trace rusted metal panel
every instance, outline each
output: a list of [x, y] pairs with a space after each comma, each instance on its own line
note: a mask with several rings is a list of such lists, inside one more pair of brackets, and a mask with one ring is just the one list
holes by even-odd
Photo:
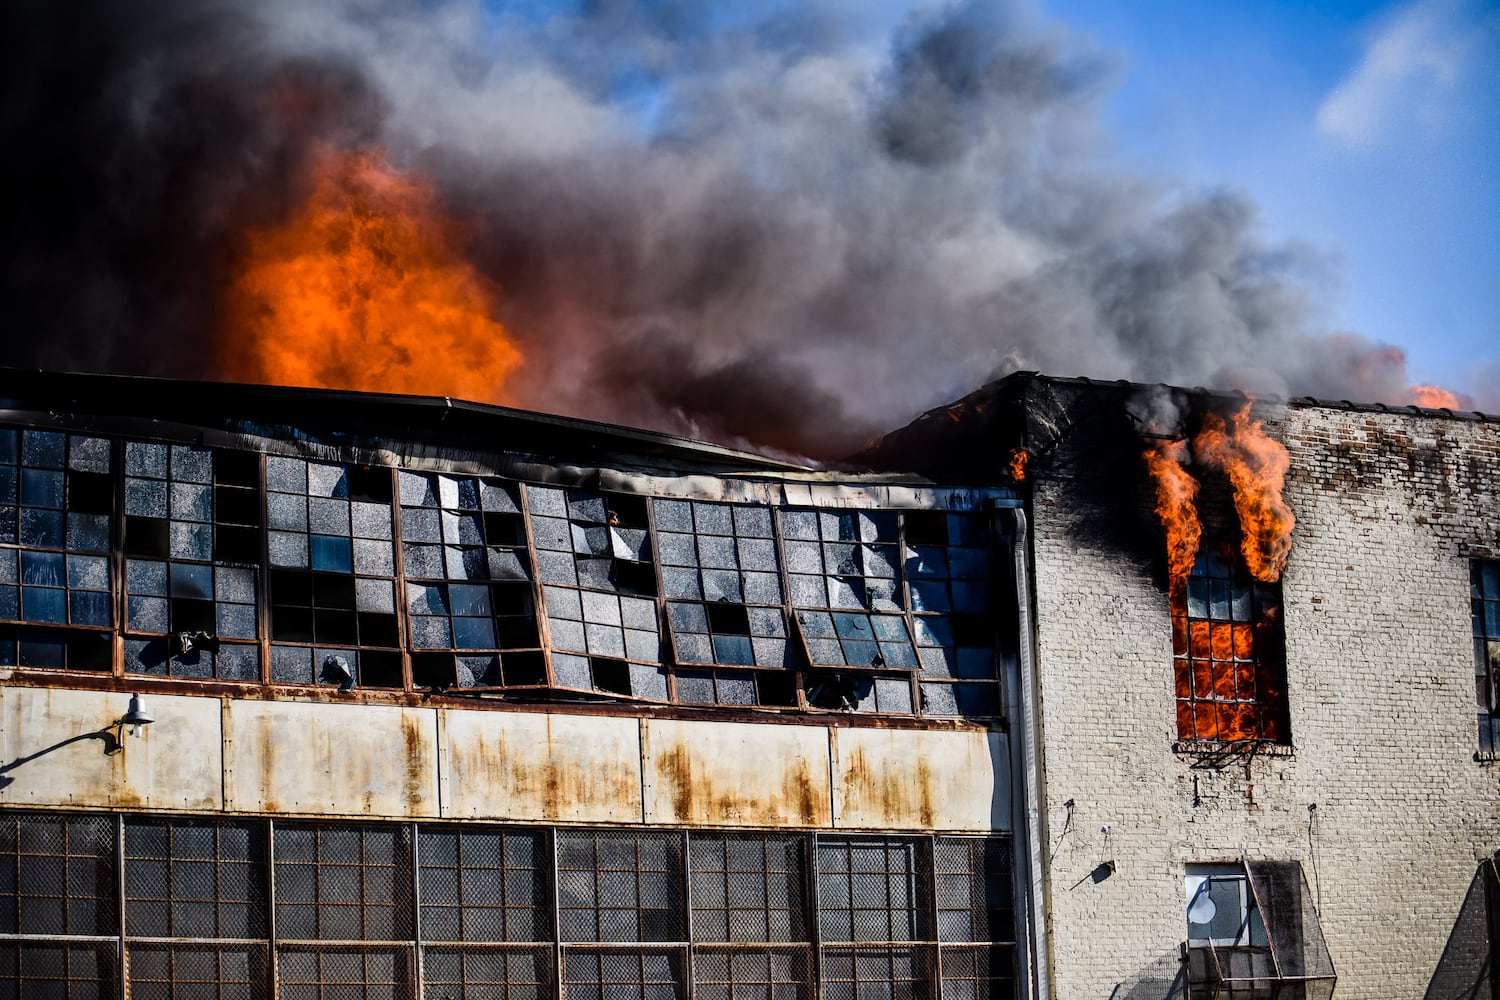
[[640, 730], [637, 719], [445, 710], [448, 815], [453, 817], [578, 822], [642, 822]]
[[439, 815], [436, 710], [364, 705], [358, 707], [286, 702], [234, 701], [226, 714], [225, 805], [232, 811], [359, 816], [414, 817]]
[[831, 820], [828, 728], [821, 726], [770, 726], [736, 723], [643, 720], [641, 724], [645, 821], [649, 823], [755, 826], [829, 827]]
[[993, 733], [878, 730], [846, 728], [832, 731], [834, 827], [862, 829], [996, 831], [1009, 830], [1011, 809], [1008, 755], [1003, 734]]
[[60, 689], [7, 687], [0, 690], [0, 804], [215, 810], [222, 809], [222, 756], [220, 744], [220, 701], [216, 699], [157, 695], [145, 699], [145, 708], [156, 720], [135, 737], [113, 725], [129, 708], [128, 694]]

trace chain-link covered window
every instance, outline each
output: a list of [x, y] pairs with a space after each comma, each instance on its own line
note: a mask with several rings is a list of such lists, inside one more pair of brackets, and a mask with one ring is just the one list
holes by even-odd
[[[314, 1000], [415, 1000], [420, 976], [428, 995], [523, 1000], [636, 997], [770, 998], [808, 1000], [815, 996], [1014, 996], [1015, 986], [1009, 838], [843, 836], [816, 834], [604, 829], [533, 829], [472, 824], [276, 822], [257, 820], [0, 811], [0, 996], [120, 999], [122, 965], [134, 1000], [255, 1000], [274, 995]], [[1267, 876], [1259, 898], [1296, 901], [1295, 880]], [[116, 919], [124, 884], [124, 928]]]
[[0, 625], [0, 665], [103, 671], [110, 670], [111, 649], [108, 634], [90, 630], [109, 629], [113, 624], [111, 545], [115, 494], [112, 447], [106, 439], [53, 431], [0, 428], [0, 622], [17, 623]]
[[383, 941], [410, 940], [413, 936], [411, 835], [409, 826], [328, 826], [278, 823], [275, 833], [276, 924], [278, 937], [284, 940]]
[[257, 603], [257, 573], [261, 558], [260, 458], [254, 453], [134, 441], [125, 444], [126, 672], [252, 680], [260, 678]]
[[273, 456], [266, 459], [270, 624], [272, 641], [272, 680], [284, 683], [403, 688], [402, 644], [396, 606], [392, 502], [392, 469], [314, 462], [297, 458]]

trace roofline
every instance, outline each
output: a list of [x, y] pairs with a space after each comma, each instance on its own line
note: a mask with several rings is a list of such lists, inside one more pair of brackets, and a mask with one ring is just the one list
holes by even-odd
[[428, 414], [430, 424], [441, 425], [452, 412], [471, 414], [484, 421], [519, 424], [614, 440], [625, 446], [644, 446], [647, 450], [687, 453], [696, 458], [753, 467], [770, 472], [803, 473], [820, 471], [819, 467], [662, 432], [451, 397], [221, 381], [22, 368], [0, 366], [0, 407], [14, 396], [24, 398], [74, 396], [82, 400], [99, 392], [161, 399], [161, 394], [187, 391], [252, 395], [269, 404], [272, 400], [301, 401], [329, 406], [348, 406], [368, 414], [372, 409], [390, 415], [417, 413]]
[[923, 415], [940, 415], [976, 396], [993, 394], [1015, 384], [1027, 382], [1134, 390], [1155, 389], [1190, 393], [1199, 396], [1244, 400], [1301, 408], [1319, 408], [1403, 415], [1486, 423], [1500, 423], [1500, 414], [1482, 412], [1379, 403], [1363, 403], [1346, 400], [1331, 400], [1308, 396], [1284, 397], [1273, 394], [1258, 394], [1235, 389], [1178, 386], [1165, 383], [1144, 383], [1127, 380], [1103, 380], [1080, 376], [1058, 376], [1028, 370], [1014, 372], [988, 383], [958, 400], [926, 411]]

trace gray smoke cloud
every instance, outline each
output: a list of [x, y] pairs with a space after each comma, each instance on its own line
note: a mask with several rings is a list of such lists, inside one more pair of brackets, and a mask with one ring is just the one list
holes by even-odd
[[382, 146], [397, 166], [431, 176], [445, 208], [473, 234], [467, 253], [502, 289], [501, 319], [521, 342], [527, 367], [508, 393], [520, 405], [814, 455], [839, 455], [922, 411], [1014, 370], [1403, 402], [1408, 384], [1400, 351], [1327, 330], [1319, 306], [1334, 270], [1308, 247], [1268, 245], [1257, 236], [1254, 204], [1236, 192], [1189, 193], [1128, 173], [1112, 161], [1098, 112], [1116, 76], [1111, 61], [1020, 0], [970, 0], [914, 13], [880, 42], [858, 4], [814, 3], [751, 10], [692, 3], [638, 4], [599, 0], [529, 18], [493, 13], [478, 4], [337, 0], [316, 4], [96, 3], [84, 14], [20, 0], [8, 6], [5, 132], [39, 137], [20, 169], [39, 195], [12, 220], [21, 239], [0, 255], [0, 286], [40, 339], [4, 348], [9, 362], [212, 376], [212, 350], [192, 349], [214, 328], [235, 232], [288, 213], [311, 142]]

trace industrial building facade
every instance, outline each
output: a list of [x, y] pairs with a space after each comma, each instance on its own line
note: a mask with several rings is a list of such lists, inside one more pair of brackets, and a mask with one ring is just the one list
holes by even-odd
[[1331, 997], [1487, 996], [1500, 812], [1492, 726], [1500, 656], [1500, 426], [1485, 417], [1297, 402], [1254, 410], [1291, 458], [1284, 499], [1297, 520], [1284, 573], [1250, 572], [1228, 478], [1184, 459], [1201, 484], [1202, 538], [1177, 576], [1144, 454], [1231, 418], [1246, 402], [1228, 394], [1014, 375], [894, 433], [843, 471], [819, 470], [648, 433], [444, 400], [11, 372], [0, 376], [0, 997], [347, 998]]

